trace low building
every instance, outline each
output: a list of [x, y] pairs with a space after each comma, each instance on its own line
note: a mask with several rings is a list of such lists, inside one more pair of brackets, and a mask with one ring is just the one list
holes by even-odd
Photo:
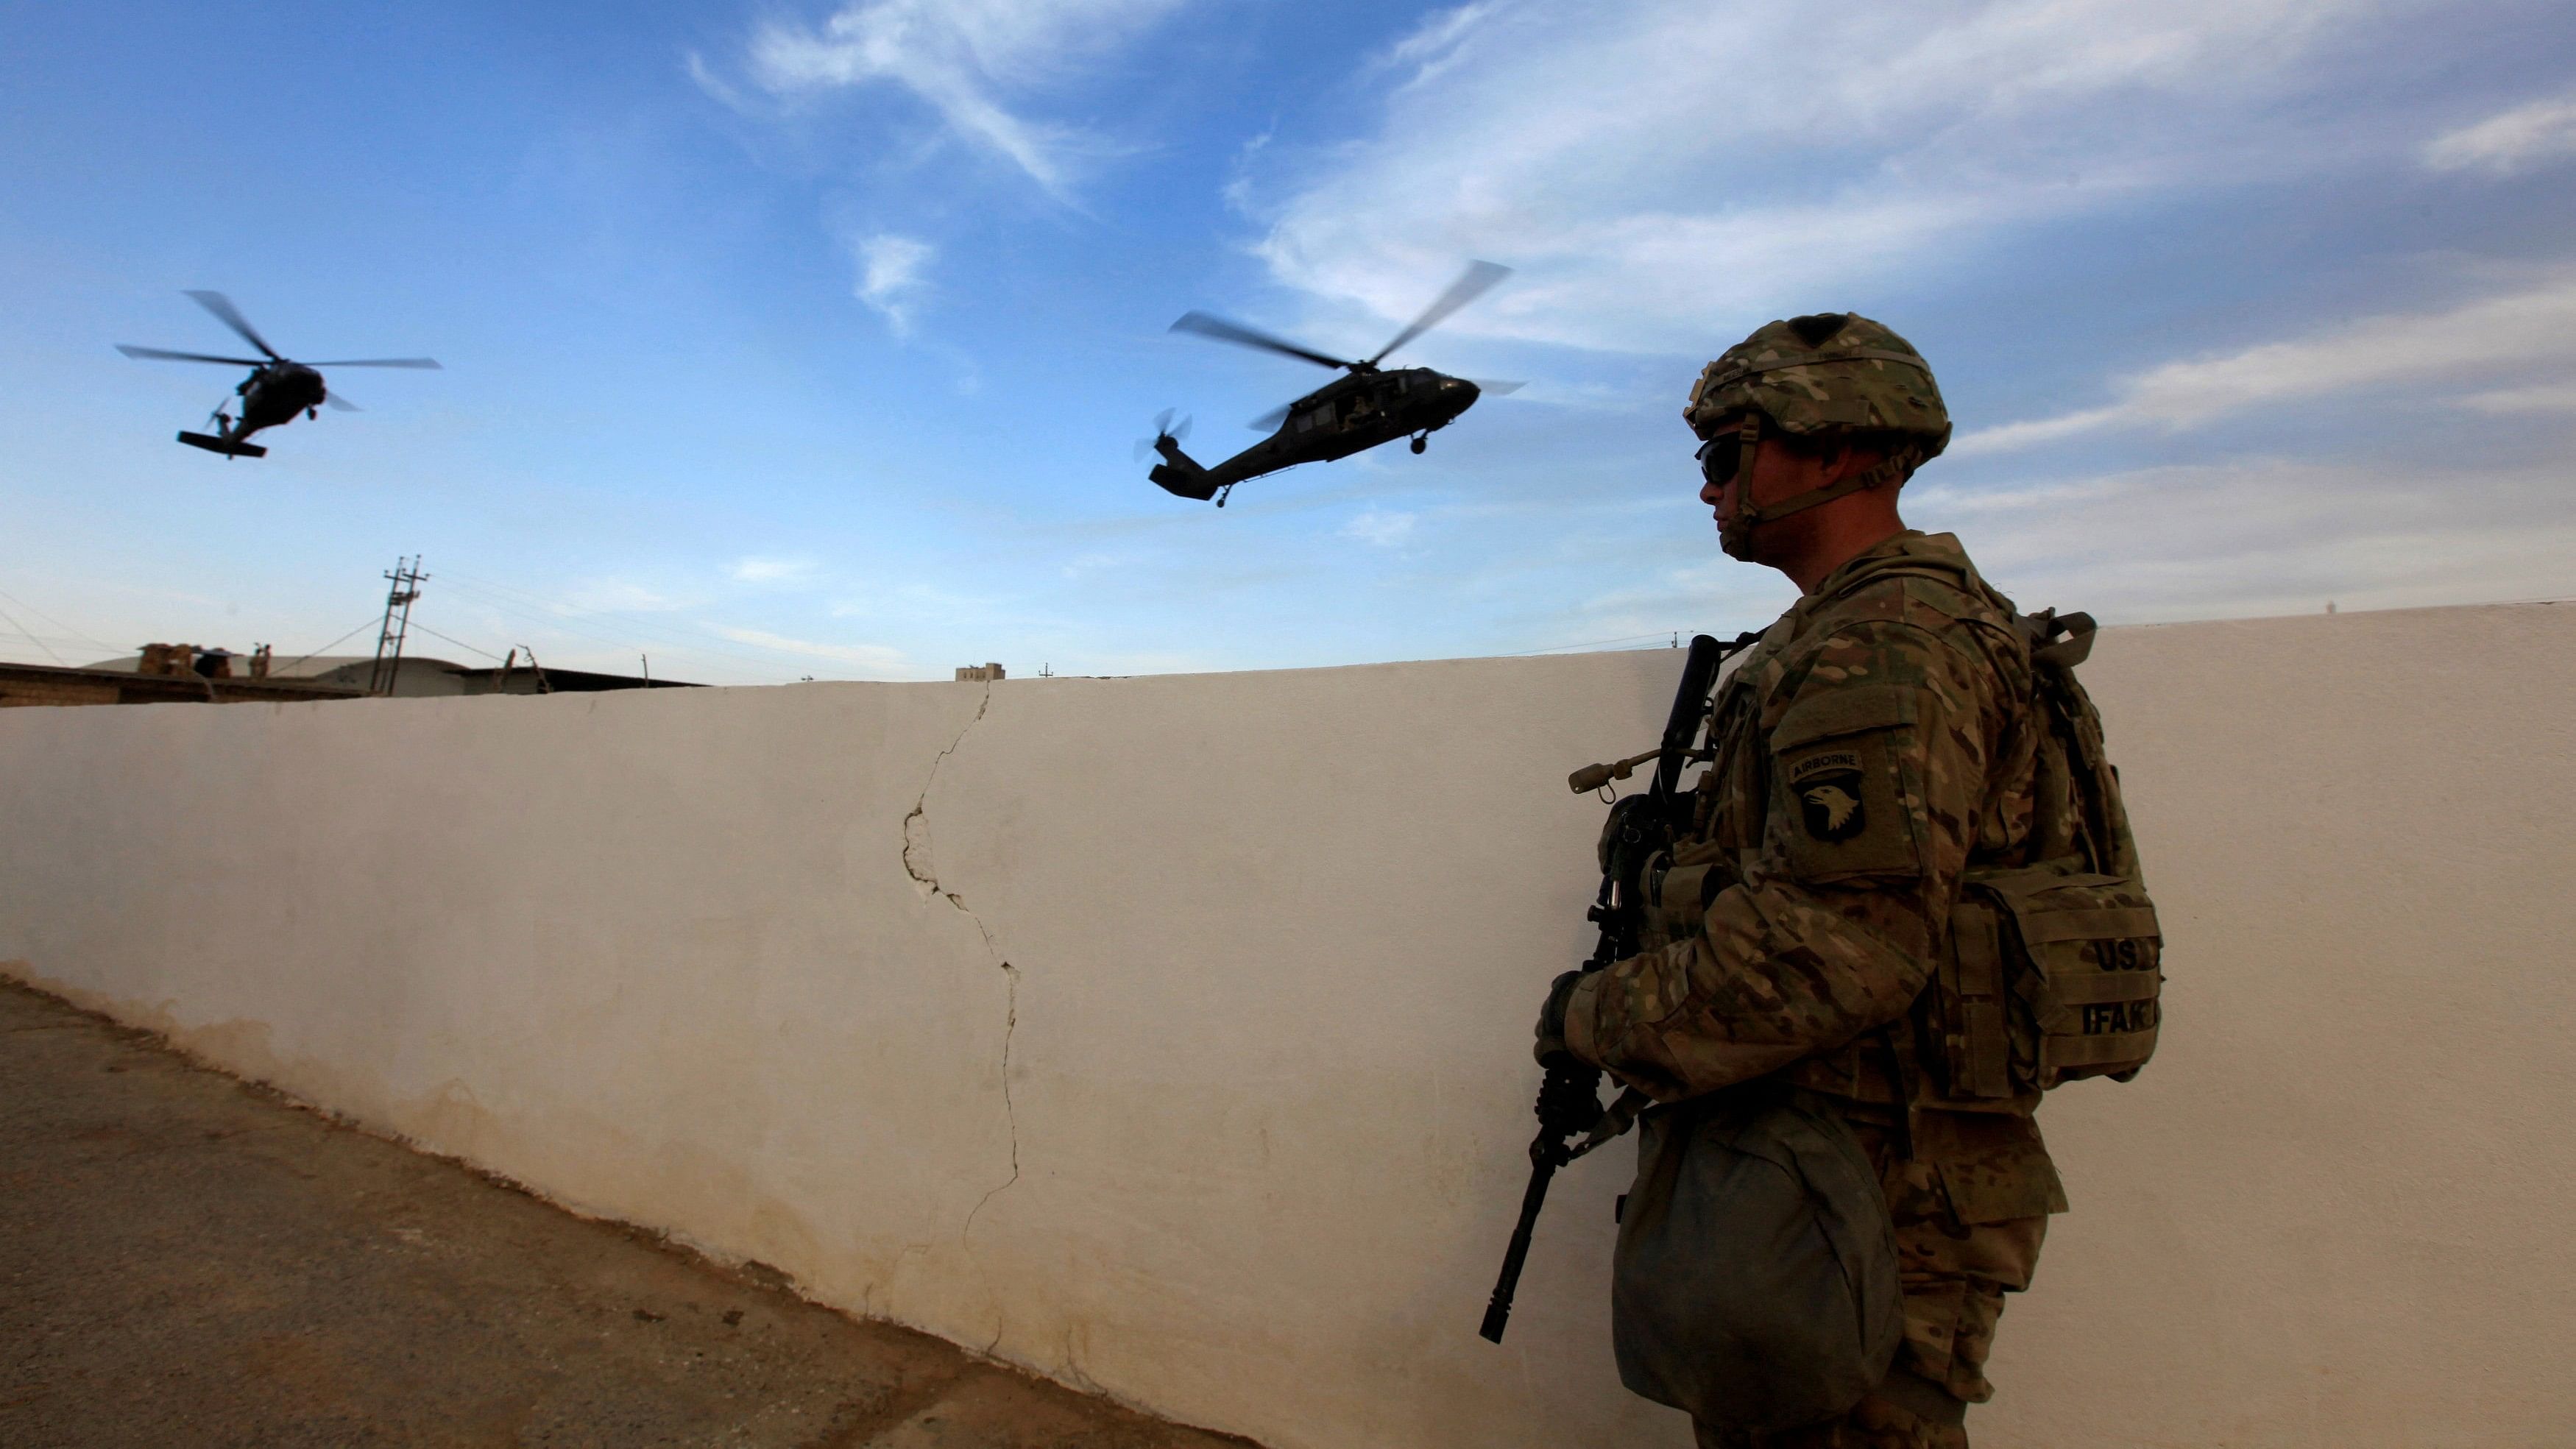
[[319, 680], [205, 675], [190, 671], [175, 673], [141, 673], [131, 668], [50, 666], [0, 662], [0, 707], [193, 702], [314, 701], [363, 697], [364, 690]]
[[[97, 704], [205, 700], [328, 699], [368, 697], [378, 666], [373, 655], [315, 656], [276, 662], [266, 647], [249, 655], [185, 644], [152, 644], [137, 655], [70, 669], [0, 664], [0, 704]], [[595, 692], [629, 689], [702, 687], [689, 682], [530, 665], [515, 658], [501, 666], [479, 667], [413, 654], [394, 663], [388, 697]]]

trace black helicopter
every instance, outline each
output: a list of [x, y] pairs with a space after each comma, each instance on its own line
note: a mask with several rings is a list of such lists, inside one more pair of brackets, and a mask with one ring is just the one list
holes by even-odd
[[118, 344], [118, 350], [131, 358], [192, 361], [253, 367], [254, 371], [234, 389], [242, 407], [237, 420], [221, 404], [210, 417], [214, 435], [181, 430], [177, 441], [231, 457], [264, 457], [266, 448], [246, 441], [251, 434], [291, 421], [299, 412], [312, 419], [323, 404], [340, 410], [357, 411], [357, 407], [326, 388], [320, 367], [389, 367], [439, 369], [441, 364], [430, 358], [351, 360], [309, 364], [288, 360], [265, 341], [223, 294], [211, 291], [187, 291], [188, 295], [262, 353], [264, 358], [249, 360]]
[[1255, 430], [1274, 430], [1272, 436], [1213, 467], [1202, 466], [1178, 447], [1187, 427], [1175, 434], [1166, 411], [1149, 446], [1165, 460], [1150, 471], [1149, 480], [1180, 497], [1223, 505], [1234, 484], [1303, 463], [1335, 460], [1411, 434], [1411, 451], [1423, 453], [1430, 433], [1448, 425], [1486, 393], [1505, 394], [1522, 386], [1516, 382], [1476, 382], [1420, 367], [1382, 372], [1378, 362], [1484, 293], [1511, 273], [1509, 268], [1478, 260], [1411, 324], [1371, 358], [1355, 362], [1338, 359], [1236, 323], [1195, 311], [1182, 316], [1171, 329], [1263, 349], [1345, 371], [1347, 375], [1254, 421]]

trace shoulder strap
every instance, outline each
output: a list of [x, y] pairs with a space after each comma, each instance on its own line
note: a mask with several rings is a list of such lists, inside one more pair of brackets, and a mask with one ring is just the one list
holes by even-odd
[[2015, 626], [2029, 642], [2034, 664], [2070, 670], [2088, 659], [2096, 631], [2096, 623], [2089, 613], [2080, 612], [2059, 616], [2052, 607], [2035, 615], [2013, 614]]
[[2073, 823], [2093, 867], [2114, 874], [2134, 874], [2137, 863], [2115, 774], [2109, 762], [2098, 714], [2072, 670], [2088, 658], [2098, 627], [2088, 612], [2059, 616], [2053, 608], [2034, 615], [2014, 614], [2013, 625], [2030, 645], [2035, 696], [2048, 718], [2048, 729], [2066, 753], [2072, 791], [2081, 819]]

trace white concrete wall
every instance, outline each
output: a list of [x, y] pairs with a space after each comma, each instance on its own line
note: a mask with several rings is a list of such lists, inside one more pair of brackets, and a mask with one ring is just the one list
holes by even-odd
[[[1606, 1264], [1624, 1147], [1560, 1177], [1506, 1347], [1473, 1333], [1524, 1180], [1529, 1020], [1547, 979], [1583, 953], [1595, 802], [1564, 791], [1567, 769], [1650, 743], [1680, 656], [1658, 652], [1213, 676], [24, 711], [0, 715], [0, 958], [11, 972], [170, 1035], [215, 1062], [515, 1177], [565, 1202], [780, 1266], [820, 1299], [916, 1325], [1080, 1385], [1286, 1449], [1688, 1444], [1685, 1421], [1619, 1390], [1607, 1345]], [[1980, 1446], [2533, 1445], [2576, 1441], [2576, 1027], [2568, 868], [2576, 862], [2576, 609], [2532, 605], [2111, 631], [2087, 668], [2122, 764], [2169, 935], [2169, 1025], [2161, 1057], [2138, 1083], [2073, 1086], [2044, 1115], [2075, 1203], [2001, 1334], [1998, 1401], [1971, 1416]]]

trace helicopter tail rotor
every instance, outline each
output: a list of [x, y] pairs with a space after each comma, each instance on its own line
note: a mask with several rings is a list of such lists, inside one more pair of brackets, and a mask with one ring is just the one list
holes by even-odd
[[1190, 433], [1192, 420], [1182, 415], [1175, 424], [1176, 410], [1167, 408], [1155, 420], [1156, 434], [1153, 438], [1136, 440], [1133, 451], [1135, 459], [1140, 462], [1150, 455], [1160, 450], [1160, 444], [1167, 440], [1176, 444], [1187, 439]]

